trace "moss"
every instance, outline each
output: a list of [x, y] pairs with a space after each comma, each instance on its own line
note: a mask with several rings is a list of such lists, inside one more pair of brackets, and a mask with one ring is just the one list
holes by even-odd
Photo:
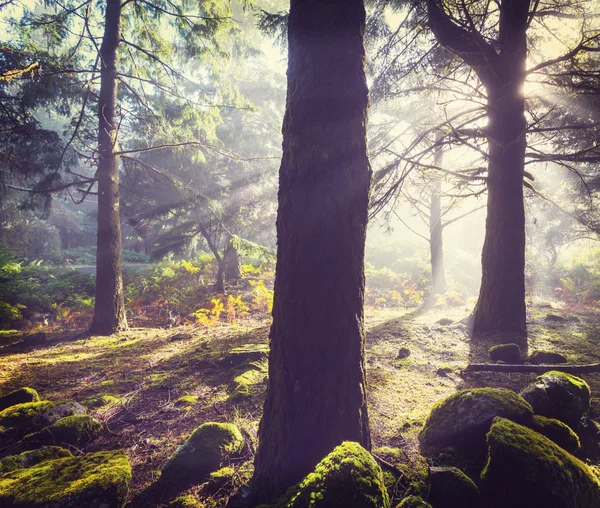
[[519, 422], [529, 422], [534, 413], [530, 405], [522, 398], [511, 390], [488, 388], [477, 388], [458, 392], [434, 405], [419, 436], [420, 443], [424, 449], [438, 449], [448, 446], [462, 445], [468, 442], [470, 447], [478, 446], [480, 441], [482, 449], [484, 446], [484, 438], [494, 417], [503, 416]]
[[412, 495], [403, 499], [400, 503], [397, 508], [431, 508], [433, 507], [419, 496]]
[[3, 508], [38, 507], [74, 508], [83, 506], [87, 508], [118, 507], [123, 506], [127, 495], [129, 482], [131, 478], [131, 468], [126, 455], [121, 450], [88, 454], [78, 457], [70, 457], [46, 461], [28, 468], [13, 471], [0, 477], [0, 504]]
[[0, 461], [0, 475], [20, 468], [29, 467], [45, 461], [59, 458], [70, 457], [72, 456], [71, 452], [63, 448], [56, 446], [44, 446], [36, 450], [24, 452], [19, 455], [15, 455], [6, 457]]
[[72, 401], [51, 402], [49, 401], [41, 401], [15, 405], [0, 412], [0, 427], [7, 429], [12, 429], [17, 433], [22, 431], [39, 429], [51, 424], [63, 417], [85, 413], [85, 408], [76, 402]]
[[474, 482], [459, 469], [454, 467], [432, 467], [430, 471], [430, 486], [428, 500], [433, 506], [439, 506], [467, 508], [475, 508], [479, 506], [479, 491]]
[[198, 396], [187, 395], [179, 398], [175, 403], [176, 406], [186, 406], [193, 405], [197, 402], [199, 398]]
[[112, 406], [117, 404], [120, 402], [120, 398], [110, 395], [102, 395], [100, 396], [95, 396], [84, 399], [81, 403], [87, 407], [93, 409], [95, 409], [107, 406]]
[[578, 452], [581, 447], [578, 435], [567, 425], [558, 420], [538, 415], [534, 415], [530, 428], [545, 436], [556, 444], [570, 453], [574, 454]]
[[100, 422], [88, 415], [72, 415], [58, 420], [40, 431], [28, 435], [23, 438], [23, 442], [34, 442], [53, 443], [71, 445], [80, 448], [86, 445], [91, 441], [97, 438], [102, 433], [102, 426]]
[[228, 399], [230, 402], [242, 400], [253, 396], [255, 391], [254, 387], [264, 381], [267, 370], [266, 362], [250, 362], [243, 364], [242, 369], [234, 371], [230, 384], [230, 394]]
[[503, 418], [496, 418], [487, 437], [489, 452], [488, 461], [481, 475], [481, 489], [482, 495], [490, 508], [511, 506], [513, 508], [531, 508], [531, 506], [542, 506], [546, 508], [576, 508], [600, 506], [600, 484], [591, 469], [586, 465], [537, 432]]
[[556, 364], [567, 363], [567, 358], [563, 355], [559, 353], [543, 351], [533, 351], [528, 358], [529, 362], [536, 365], [543, 364]]
[[36, 390], [28, 387], [23, 387], [8, 394], [4, 396], [0, 397], [0, 412], [12, 406], [19, 404], [33, 402], [39, 402], [40, 398]]
[[275, 508], [370, 508], [388, 508], [390, 504], [389, 497], [385, 487], [382, 470], [369, 453], [356, 442], [343, 442], [328, 455], [316, 466], [314, 471], [307, 475], [299, 484], [290, 488], [284, 497], [275, 504]]
[[198, 500], [192, 495], [183, 495], [185, 496], [180, 496], [173, 500], [169, 503], [169, 507], [174, 508], [201, 508], [202, 506]]
[[194, 483], [199, 483], [207, 480], [210, 473], [219, 469], [225, 461], [233, 455], [240, 452], [244, 442], [242, 435], [237, 427], [228, 423], [217, 423], [209, 422], [198, 427], [168, 461], [165, 465], [160, 479], [161, 483], [173, 486], [184, 486]]
[[513, 343], [509, 343], [507, 344], [502, 344], [496, 345], [492, 347], [488, 350], [490, 357], [493, 361], [501, 361], [509, 363], [517, 363], [520, 361], [521, 353], [520, 348], [517, 344]]
[[210, 482], [208, 490], [209, 492], [213, 492], [218, 490], [222, 488], [226, 485], [234, 480], [235, 476], [235, 470], [231, 467], [224, 467], [216, 471], [211, 472], [209, 476]]

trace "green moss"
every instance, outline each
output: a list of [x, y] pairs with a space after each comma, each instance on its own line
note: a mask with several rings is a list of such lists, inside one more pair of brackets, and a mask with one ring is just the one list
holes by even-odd
[[211, 472], [218, 470], [227, 459], [233, 455], [240, 452], [244, 442], [242, 435], [237, 427], [228, 423], [217, 423], [209, 422], [198, 427], [168, 461], [165, 465], [161, 477], [161, 482], [168, 484], [183, 486], [193, 483], [200, 483], [207, 480]]
[[494, 417], [503, 416], [519, 422], [528, 422], [534, 414], [530, 405], [521, 397], [510, 390], [490, 388], [477, 388], [458, 392], [434, 405], [419, 436], [420, 443], [424, 449], [438, 449], [448, 446], [460, 445], [468, 442], [470, 447], [484, 445], [484, 437]]
[[4, 396], [0, 397], [0, 412], [12, 406], [19, 404], [33, 402], [39, 402], [40, 398], [36, 390], [28, 387], [23, 387], [8, 394]]
[[542, 506], [546, 508], [576, 508], [600, 506], [600, 484], [591, 469], [586, 465], [537, 432], [503, 418], [496, 418], [487, 436], [489, 451], [488, 461], [481, 475], [481, 489], [482, 495], [490, 508], [511, 506], [511, 508], [529, 508], [533, 506]]
[[120, 398], [110, 395], [102, 395], [100, 396], [95, 396], [89, 397], [80, 402], [88, 408], [96, 409], [107, 406], [117, 405], [120, 401]]
[[75, 446], [81, 448], [100, 435], [102, 431], [102, 426], [100, 422], [88, 415], [72, 415], [58, 420], [42, 430], [24, 437], [22, 441], [29, 442], [41, 442], [63, 444]]
[[0, 505], [4, 508], [31, 507], [45, 507], [49, 506], [99, 508], [103, 506], [120, 507], [124, 505], [128, 490], [128, 484], [131, 478], [131, 468], [126, 455], [121, 450], [88, 454], [78, 457], [70, 457], [46, 461], [28, 468], [12, 471], [0, 477]]
[[403, 499], [400, 503], [397, 508], [431, 508], [433, 507], [419, 496], [412, 495]]
[[332, 508], [336, 507], [345, 508], [388, 508], [390, 504], [389, 497], [385, 487], [382, 470], [369, 453], [357, 443], [351, 442], [343, 442], [328, 455], [316, 466], [314, 471], [305, 477], [299, 484], [290, 488], [284, 497], [275, 504], [275, 508]]
[[586, 381], [578, 377], [571, 374], [559, 371], [549, 371], [538, 377], [541, 378], [556, 377], [562, 379], [566, 382], [575, 387], [579, 391], [590, 394], [590, 390], [589, 386]]
[[262, 383], [265, 379], [267, 368], [266, 362], [251, 362], [243, 364], [242, 369], [234, 371], [230, 384], [230, 394], [228, 400], [231, 402], [245, 399], [251, 397], [255, 391], [254, 387]]
[[45, 461], [59, 458], [70, 457], [72, 456], [71, 452], [63, 448], [55, 446], [44, 446], [36, 450], [23, 452], [19, 455], [15, 455], [6, 457], [0, 461], [0, 475], [20, 468], [29, 467]]
[[548, 418], [540, 415], [535, 415], [530, 426], [534, 430], [545, 436], [570, 453], [574, 454], [578, 452], [581, 446], [578, 435], [567, 425], [560, 421], [552, 418]]
[[186, 406], [193, 405], [197, 402], [199, 398], [198, 396], [187, 395], [179, 398], [175, 403], [176, 406]]
[[479, 507], [479, 490], [473, 481], [459, 469], [454, 467], [432, 467], [430, 471], [430, 486], [428, 500], [433, 506], [442, 506], [468, 508], [474, 508]]
[[79, 404], [73, 401], [49, 402], [51, 401], [41, 401], [15, 405], [0, 412], [0, 427], [7, 429], [13, 429], [17, 432], [24, 430], [33, 430], [41, 428], [51, 424], [61, 418], [72, 415], [85, 413], [85, 408]]
[[180, 496], [173, 500], [169, 503], [169, 507], [174, 508], [201, 508], [202, 506], [198, 500], [192, 495], [183, 495], [185, 496]]
[[503, 361], [509, 363], [518, 363], [520, 359], [521, 355], [520, 347], [514, 343], [510, 343], [506, 344], [495, 345], [488, 350], [490, 357], [493, 361]]

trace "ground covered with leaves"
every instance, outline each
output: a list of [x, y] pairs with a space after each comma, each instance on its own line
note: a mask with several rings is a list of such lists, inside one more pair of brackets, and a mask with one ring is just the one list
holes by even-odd
[[[244, 486], [251, 477], [253, 455], [257, 445], [256, 435], [266, 388], [266, 348], [269, 326], [268, 318], [255, 319], [248, 316], [238, 320], [162, 328], [136, 328], [108, 337], [88, 337], [79, 331], [51, 333], [42, 344], [27, 344], [21, 332], [0, 332], [0, 387], [2, 394], [26, 386], [36, 389], [44, 400], [73, 399], [87, 406], [90, 414], [103, 423], [103, 434], [83, 450], [72, 450], [76, 453], [122, 448], [132, 463], [133, 477], [130, 487], [129, 506], [160, 506], [149, 487], [157, 478], [166, 460], [194, 429], [206, 422], [233, 422], [240, 428], [247, 442], [242, 453], [232, 461], [233, 473], [217, 487], [207, 484], [195, 486], [187, 492], [209, 506], [224, 506], [244, 493]], [[499, 337], [487, 337], [476, 342], [469, 337], [466, 319], [471, 310], [468, 306], [434, 308], [426, 311], [390, 310], [371, 310], [367, 312], [367, 368], [371, 425], [374, 448], [385, 446], [397, 447], [410, 457], [418, 453], [417, 435], [434, 403], [462, 388], [489, 386], [519, 390], [535, 379], [536, 374], [461, 372], [469, 362], [489, 362], [487, 349]], [[529, 309], [529, 351], [542, 350], [563, 353], [570, 364], [595, 363], [600, 357], [600, 328], [597, 311], [588, 308], [575, 311], [549, 306], [538, 305]], [[600, 374], [584, 374], [592, 390], [592, 417], [600, 416]], [[235, 358], [249, 358], [251, 367], [244, 370]], [[509, 337], [504, 337], [502, 342], [515, 342]]]

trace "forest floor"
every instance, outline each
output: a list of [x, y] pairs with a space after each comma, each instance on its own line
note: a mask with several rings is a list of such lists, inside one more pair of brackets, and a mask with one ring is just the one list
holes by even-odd
[[[23, 386], [33, 387], [47, 400], [74, 399], [90, 407], [90, 413], [104, 424], [105, 433], [84, 451], [119, 448], [127, 450], [133, 469], [129, 506], [162, 506], [147, 497], [144, 490], [157, 478], [165, 461], [195, 428], [207, 421], [230, 421], [239, 425], [245, 435], [255, 441], [266, 387], [264, 370], [259, 371], [252, 397], [230, 403], [232, 370], [220, 360], [235, 347], [267, 344], [269, 321], [244, 320], [236, 324], [221, 324], [210, 327], [137, 328], [108, 337], [84, 337], [79, 333], [55, 333], [41, 346], [25, 346], [18, 333], [0, 332], [0, 389], [3, 394]], [[534, 379], [536, 374], [461, 372], [469, 362], [487, 362], [489, 342], [471, 340], [464, 320], [472, 309], [464, 307], [433, 308], [428, 311], [366, 311], [368, 396], [373, 445], [398, 447], [410, 455], [418, 452], [417, 435], [434, 403], [459, 389], [483, 386], [505, 387], [518, 391]], [[540, 350], [559, 352], [567, 356], [570, 364], [593, 363], [600, 360], [600, 312], [589, 309], [572, 312], [564, 308], [538, 305], [529, 309], [529, 351]], [[235, 487], [244, 484], [251, 476], [254, 443], [236, 463]], [[208, 494], [201, 485], [189, 491], [205, 501], [210, 497], [210, 506], [224, 506], [234, 489], [227, 487]], [[600, 392], [600, 374], [584, 374], [584, 378], [590, 384], [593, 397]], [[593, 416], [600, 416], [600, 398], [591, 400]], [[411, 351], [408, 357], [399, 360], [398, 351], [404, 345]], [[572, 320], [548, 321], [548, 313]], [[514, 342], [509, 336], [501, 342]]]

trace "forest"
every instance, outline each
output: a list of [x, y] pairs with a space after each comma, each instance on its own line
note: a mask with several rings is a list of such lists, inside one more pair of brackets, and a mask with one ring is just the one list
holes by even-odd
[[600, 508], [600, 391], [600, 3], [595, 0], [0, 0], [0, 508]]

